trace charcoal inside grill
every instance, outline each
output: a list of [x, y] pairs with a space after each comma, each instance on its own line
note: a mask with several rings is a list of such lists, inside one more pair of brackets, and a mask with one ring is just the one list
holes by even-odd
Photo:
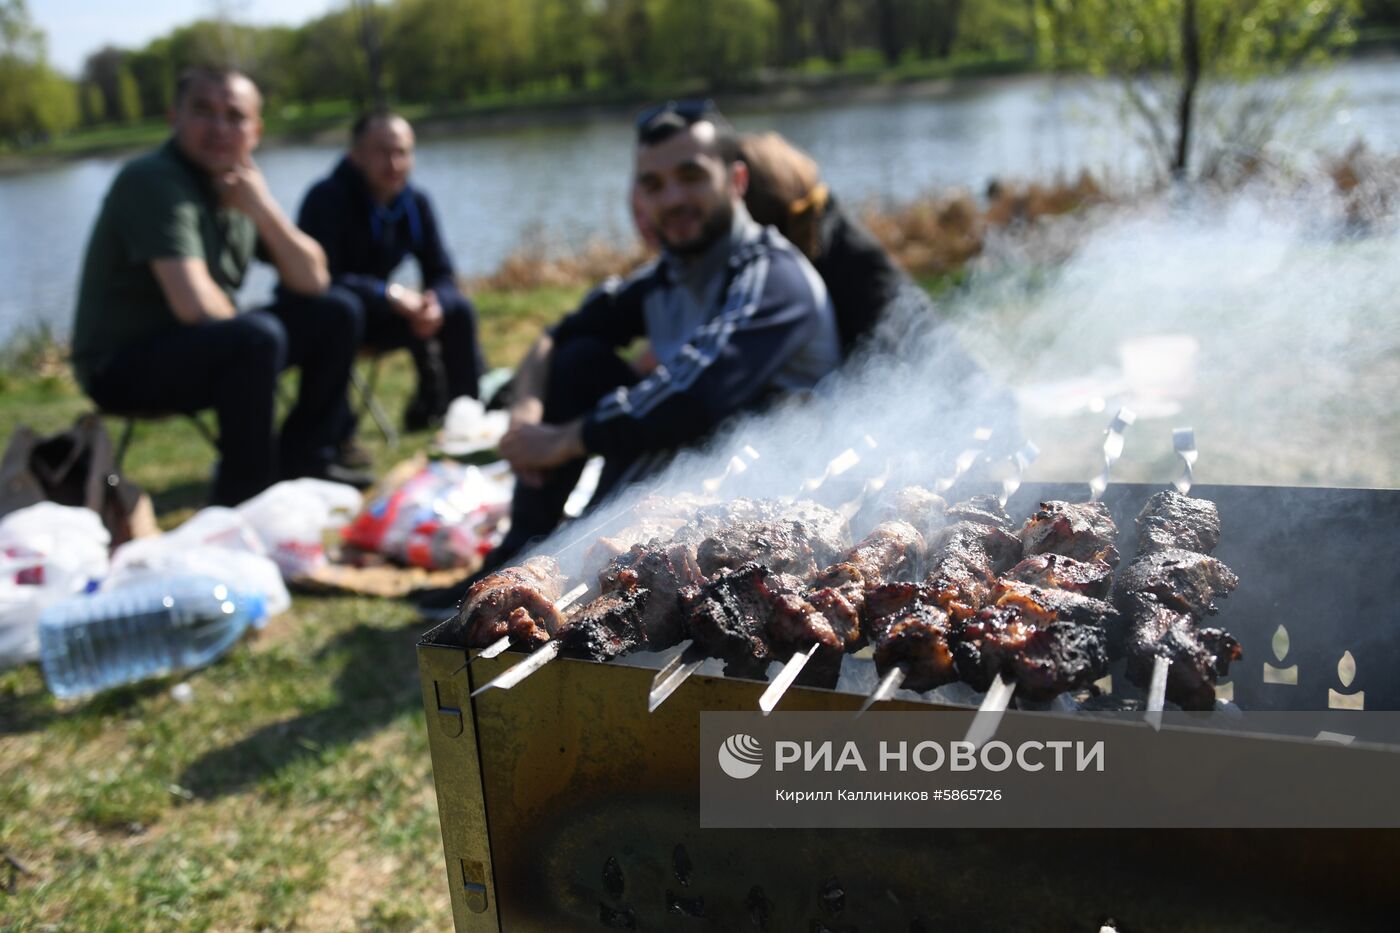
[[1098, 502], [1071, 503], [1060, 500], [1053, 500], [1042, 503], [1018, 533], [1027, 555], [1057, 554], [1088, 562], [1099, 560], [1115, 567], [1119, 562], [1120, 556], [1115, 546], [1117, 528], [1105, 506]]
[[1208, 555], [1213, 553], [1219, 542], [1221, 529], [1219, 514], [1215, 503], [1204, 499], [1189, 497], [1173, 490], [1166, 490], [1151, 497], [1140, 512], [1136, 520], [1139, 553], [1169, 549], [1182, 549]]

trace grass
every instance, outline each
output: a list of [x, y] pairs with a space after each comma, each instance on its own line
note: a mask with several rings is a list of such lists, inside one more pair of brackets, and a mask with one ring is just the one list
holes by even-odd
[[[164, 680], [120, 689], [85, 702], [59, 703], [46, 690], [36, 664], [0, 672], [0, 931], [339, 930], [441, 930], [451, 921], [413, 645], [424, 626], [406, 603], [389, 600], [297, 593], [292, 609], [218, 663], [189, 677], [194, 699], [179, 703]], [[163, 526], [176, 524], [203, 503], [214, 455], [190, 424], [173, 419], [142, 425], [127, 459], [127, 473], [152, 493]], [[89, 407], [50, 343], [41, 335], [10, 347], [1, 363], [0, 436], [7, 439], [20, 422], [44, 433], [62, 429]], [[478, 294], [485, 350], [491, 365], [514, 364], [541, 327], [577, 303], [580, 289], [555, 288], [524, 295]], [[403, 352], [387, 358], [378, 394], [391, 414], [400, 411], [412, 388], [411, 361]], [[427, 433], [405, 435], [403, 448], [391, 454], [366, 418], [359, 436], [374, 451], [379, 472], [426, 443]]]

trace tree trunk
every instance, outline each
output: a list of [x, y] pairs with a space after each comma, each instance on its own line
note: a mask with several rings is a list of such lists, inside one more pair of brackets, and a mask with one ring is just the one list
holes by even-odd
[[383, 79], [383, 51], [380, 39], [377, 13], [374, 0], [353, 0], [359, 14], [361, 46], [365, 56], [368, 86], [368, 95], [372, 108], [381, 109], [387, 105]]
[[1194, 103], [1201, 72], [1201, 64], [1198, 26], [1196, 14], [1196, 0], [1184, 0], [1181, 23], [1183, 64], [1182, 86], [1178, 112], [1178, 135], [1175, 155], [1171, 167], [1173, 177], [1179, 180], [1186, 178], [1193, 129]]
[[903, 51], [905, 38], [897, 7], [899, 0], [877, 0], [877, 30], [879, 46], [887, 64], [892, 65], [897, 64]]

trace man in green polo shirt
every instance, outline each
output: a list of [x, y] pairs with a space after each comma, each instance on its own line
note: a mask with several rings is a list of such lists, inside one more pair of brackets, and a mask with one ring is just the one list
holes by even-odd
[[[190, 412], [214, 407], [219, 421], [221, 459], [211, 499], [218, 504], [237, 504], [281, 477], [314, 476], [359, 482], [367, 478], [336, 466], [336, 453], [353, 426], [345, 393], [363, 326], [343, 294], [327, 289], [329, 278], [323, 249], [285, 217], [251, 157], [261, 137], [261, 97], [252, 80], [235, 70], [193, 69], [180, 78], [171, 115], [172, 137], [161, 147], [124, 165], [111, 186], [92, 232], [84, 264], [73, 331], [73, 365], [79, 381], [95, 403], [112, 411]], [[239, 314], [235, 296], [254, 257], [274, 264], [282, 282], [274, 306]], [[273, 424], [278, 373], [292, 364], [301, 368], [300, 394], [278, 437]]]

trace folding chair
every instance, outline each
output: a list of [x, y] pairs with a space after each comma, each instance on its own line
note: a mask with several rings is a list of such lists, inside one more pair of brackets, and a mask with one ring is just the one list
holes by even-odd
[[352, 367], [351, 382], [359, 397], [361, 406], [359, 411], [355, 413], [357, 423], [367, 411], [380, 431], [389, 449], [396, 450], [399, 445], [399, 433], [375, 395], [381, 363], [386, 352], [393, 351], [379, 351], [366, 346], [359, 355], [367, 360], [368, 379], [363, 375], [358, 367]]

